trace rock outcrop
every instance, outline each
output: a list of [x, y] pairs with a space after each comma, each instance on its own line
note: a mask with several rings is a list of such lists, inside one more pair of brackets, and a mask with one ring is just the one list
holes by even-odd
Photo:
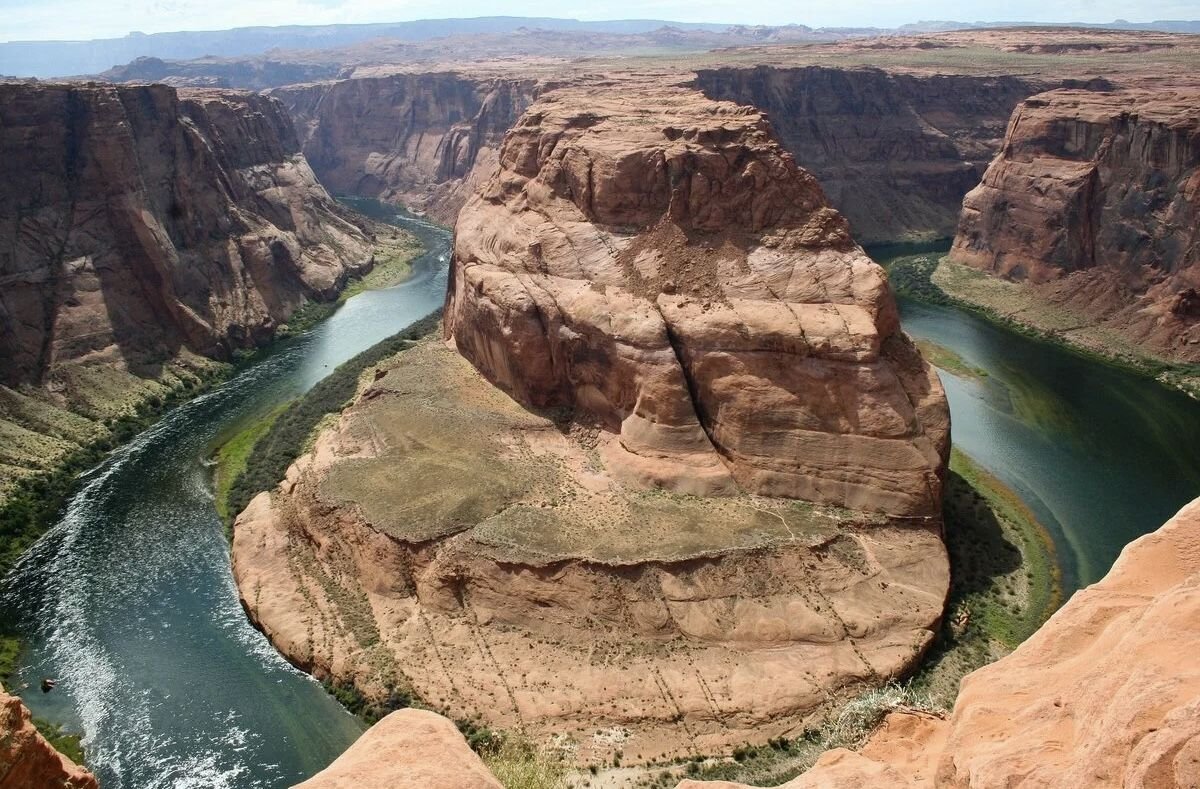
[[12, 696], [0, 689], [0, 789], [29, 789], [33, 787], [54, 787], [58, 789], [97, 789], [98, 783], [92, 774], [60, 753], [38, 732], [33, 723], [31, 713], [18, 697]]
[[298, 785], [295, 789], [358, 789], [372, 785], [394, 789], [502, 789], [501, 785], [491, 774], [481, 760], [469, 747], [453, 723], [434, 713], [410, 709], [394, 712], [370, 729], [331, 765], [315, 777]]
[[[966, 677], [952, 716], [947, 720], [920, 714], [892, 713], [860, 753], [840, 749], [825, 753], [811, 769], [780, 789], [861, 789], [868, 786], [907, 789], [1000, 789], [1009, 787], [1189, 789], [1200, 784], [1200, 664], [1194, 659], [1200, 640], [1200, 502], [1193, 501], [1157, 531], [1128, 545], [1104, 580], [1078, 593], [1014, 653]], [[389, 763], [363, 769], [361, 789], [388, 786]], [[747, 789], [736, 783], [683, 781], [679, 789]], [[449, 775], [458, 765], [444, 766]]]
[[947, 238], [954, 234], [963, 197], [976, 184], [999, 149], [1009, 117], [1019, 101], [1054, 85], [1049, 78], [1006, 76], [900, 73], [875, 68], [783, 67], [700, 69], [694, 84], [712, 98], [754, 106], [768, 114], [782, 144], [795, 156], [798, 164], [816, 175], [833, 205], [849, 220], [856, 237], [862, 244]]
[[344, 218], [305, 162], [286, 112], [277, 101], [255, 95], [213, 91], [180, 92], [164, 86], [116, 87], [105, 84], [0, 83], [0, 158], [6, 163], [0, 191], [0, 486], [34, 468], [46, 469], [75, 448], [107, 435], [104, 423], [132, 411], [145, 398], [160, 398], [202, 373], [207, 357], [228, 358], [234, 350], [262, 344], [305, 301], [334, 299], [349, 276], [372, 266], [372, 245], [362, 229]]
[[1013, 113], [1003, 148], [988, 169], [981, 183], [967, 195], [950, 259], [1011, 280], [1024, 282], [1049, 304], [1058, 305], [1101, 328], [1110, 329], [1149, 352], [1182, 361], [1200, 361], [1200, 163], [1200, 86], [1158, 86], [1098, 92], [1057, 89], [1025, 100]]
[[398, 73], [287, 87], [271, 92], [286, 105], [296, 123], [304, 154], [324, 184], [336, 194], [349, 194], [403, 203], [451, 225], [466, 198], [494, 166], [496, 150], [502, 138], [541, 89], [537, 80], [518, 77], [490, 77], [448, 72]]
[[693, 89], [631, 80], [554, 90], [533, 105], [503, 143], [496, 172], [459, 214], [445, 320], [447, 334], [488, 379], [528, 406], [579, 408], [619, 437], [611, 464], [628, 482], [705, 495], [740, 489], [898, 515], [934, 515], [940, 509], [940, 481], [948, 444], [948, 414], [939, 382], [903, 333], [884, 273], [853, 243], [846, 220], [828, 205], [816, 180], [779, 146], [760, 111], [708, 99]]

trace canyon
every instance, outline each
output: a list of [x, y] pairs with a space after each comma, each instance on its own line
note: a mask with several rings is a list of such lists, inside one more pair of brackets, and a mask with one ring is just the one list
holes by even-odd
[[89, 772], [58, 752], [35, 727], [29, 710], [18, 697], [10, 695], [0, 687], [0, 787], [7, 789], [26, 789], [30, 787], [55, 787], [63, 789], [98, 789], [97, 780]]
[[170, 87], [0, 83], [0, 151], [7, 163], [0, 205], [0, 426], [5, 484], [36, 469], [48, 469], [76, 448], [104, 437], [113, 421], [151, 397], [159, 401], [186, 382], [194, 385], [212, 371], [212, 360], [265, 344], [301, 305], [334, 299], [349, 277], [371, 269], [374, 231], [365, 230], [333, 202], [303, 157], [289, 117], [279, 101], [240, 92], [178, 91]]
[[794, 728], [836, 698], [904, 674], [923, 654], [941, 617], [949, 576], [940, 530], [940, 489], [948, 448], [948, 413], [939, 380], [902, 332], [883, 272], [864, 255], [815, 182], [775, 141], [761, 113], [659, 80], [628, 79], [560, 88], [537, 99], [505, 138], [493, 173], [468, 201], [457, 221], [444, 321], [447, 340], [429, 338], [374, 369], [353, 404], [291, 469], [280, 489], [259, 495], [235, 522], [233, 563], [243, 605], [276, 646], [297, 665], [378, 698], [406, 693], [485, 725], [571, 738], [578, 764], [623, 754], [638, 761], [711, 751]]

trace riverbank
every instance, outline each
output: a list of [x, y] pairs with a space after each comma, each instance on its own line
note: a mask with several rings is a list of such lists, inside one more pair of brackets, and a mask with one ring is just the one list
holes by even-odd
[[947, 259], [948, 241], [940, 245], [926, 245], [913, 251], [901, 246], [880, 247], [867, 250], [888, 272], [893, 289], [898, 293], [920, 301], [951, 306], [970, 312], [1029, 338], [1056, 344], [1084, 358], [1151, 378], [1164, 385], [1180, 390], [1195, 399], [1200, 399], [1200, 366], [1177, 363], [1142, 350], [1116, 332], [1098, 327], [1088, 318], [1041, 298], [1027, 287], [997, 278]]

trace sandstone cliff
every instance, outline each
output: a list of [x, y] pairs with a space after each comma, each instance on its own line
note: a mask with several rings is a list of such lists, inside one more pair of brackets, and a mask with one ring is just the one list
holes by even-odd
[[302, 157], [290, 120], [279, 102], [256, 95], [199, 91], [179, 93], [165, 86], [129, 87], [0, 83], [0, 155], [5, 163], [5, 181], [0, 187], [0, 386], [0, 432], [5, 438], [0, 470], [58, 456], [104, 431], [96, 424], [133, 407], [131, 400], [157, 393], [143, 383], [182, 376], [204, 363], [195, 356], [228, 357], [233, 350], [261, 344], [304, 301], [332, 299], [350, 274], [371, 266], [371, 245], [361, 229], [343, 218]]
[[708, 99], [694, 90], [644, 80], [555, 89], [533, 105], [503, 143], [498, 170], [459, 214], [445, 320], [447, 334], [488, 379], [529, 406], [577, 408], [619, 437], [611, 459], [615, 471], [631, 483], [702, 495], [744, 490], [901, 515], [933, 515], [940, 510], [940, 480], [948, 443], [948, 414], [939, 382], [902, 332], [885, 275], [851, 239], [848, 224], [826, 201], [817, 181], [780, 147], [760, 111]]
[[30, 712], [17, 697], [9, 695], [0, 688], [0, 789], [30, 789], [34, 787], [54, 787], [58, 789], [97, 789], [98, 783], [93, 775], [58, 752], [34, 727]]
[[400, 202], [451, 225], [465, 199], [476, 188], [478, 178], [492, 170], [498, 143], [539, 91], [538, 81], [519, 77], [478, 77], [450, 72], [436, 73], [403, 73], [282, 88], [271, 93], [287, 106], [299, 131], [304, 154], [325, 185], [336, 194], [349, 194]]
[[[861, 752], [831, 751], [822, 756], [816, 766], [780, 789], [817, 789], [883, 787], [918, 789], [1000, 789], [1008, 787], [1189, 789], [1200, 784], [1200, 666], [1194, 658], [1200, 644], [1200, 503], [1197, 499], [1157, 531], [1128, 545], [1104, 580], [1078, 593], [1031, 638], [1009, 656], [968, 676], [949, 720], [916, 714], [892, 714]], [[336, 761], [327, 774], [333, 780], [353, 764], [361, 789], [387, 786], [392, 764], [365, 764], [359, 751], [346, 765]], [[737, 783], [683, 781], [679, 789], [746, 789]], [[465, 757], [443, 767], [446, 776], [475, 762]], [[397, 736], [382, 729], [374, 744], [383, 748]], [[450, 752], [454, 745], [443, 741], [437, 752]], [[414, 764], [413, 769], [432, 769], [431, 764]]]
[[945, 238], [954, 234], [962, 198], [976, 184], [1000, 146], [1008, 119], [1017, 102], [1052, 85], [1050, 78], [1006, 76], [900, 73], [875, 68], [779, 67], [701, 69], [694, 84], [711, 97], [757, 107], [769, 116], [782, 144], [819, 179], [832, 205], [848, 218], [856, 238], [863, 243]]
[[1180, 361], [1200, 361], [1200, 88], [1159, 86], [1099, 92], [1057, 90], [1026, 99], [1013, 114], [1002, 150], [989, 167], [981, 183], [967, 195], [950, 259], [1025, 284], [1045, 301], [1081, 317], [1081, 322], [1113, 331], [1147, 351]]

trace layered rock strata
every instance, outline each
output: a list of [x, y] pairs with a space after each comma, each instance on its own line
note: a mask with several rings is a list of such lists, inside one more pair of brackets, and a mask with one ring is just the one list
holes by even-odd
[[450, 72], [436, 73], [404, 73], [363, 77], [282, 88], [271, 93], [286, 105], [299, 130], [303, 151], [324, 184], [336, 194], [350, 194], [402, 203], [451, 225], [464, 201], [494, 165], [496, 151], [503, 136], [540, 91], [537, 80], [517, 77], [480, 77]]
[[832, 205], [847, 217], [859, 242], [872, 243], [948, 238], [954, 234], [963, 196], [975, 186], [1000, 147], [1011, 111], [1022, 100], [1055, 84], [1048, 77], [900, 73], [876, 68], [762, 67], [708, 69], [697, 72], [696, 86], [711, 97], [753, 106], [768, 114], [783, 145], [818, 178]]
[[1013, 113], [1003, 148], [988, 169], [981, 183], [967, 195], [950, 259], [1029, 286], [1042, 301], [1076, 314], [1083, 324], [1109, 330], [1147, 351], [1181, 361], [1200, 361], [1200, 103], [1200, 86], [1161, 86], [1100, 92], [1061, 90], [1040, 94], [1023, 102]]
[[[858, 789], [862, 787], [998, 789], [1011, 786], [1182, 789], [1200, 784], [1200, 671], [1194, 658], [1200, 644], [1200, 504], [1197, 499], [1158, 530], [1128, 545], [1104, 580], [1078, 593], [1029, 640], [1007, 657], [967, 676], [950, 719], [915, 713], [892, 713], [860, 753], [841, 749], [825, 753], [812, 769], [780, 789]], [[386, 786], [391, 764], [355, 761], [363, 789]], [[736, 783], [683, 781], [679, 789], [747, 789]], [[338, 776], [343, 768], [336, 762], [328, 773]], [[429, 769], [434, 765], [408, 763], [414, 769]], [[453, 775], [458, 763], [441, 768]]]
[[627, 81], [554, 90], [533, 105], [503, 143], [496, 172], [463, 209], [457, 225], [445, 324], [459, 351], [496, 385], [531, 407], [576, 407], [620, 438], [612, 448], [611, 467], [627, 482], [704, 495], [742, 490], [900, 515], [926, 516], [940, 512], [940, 480], [948, 444], [948, 414], [939, 382], [900, 329], [896, 307], [884, 274], [853, 241], [846, 220], [828, 205], [816, 180], [779, 146], [759, 111], [709, 99], [692, 89]]
[[54, 787], [58, 789], [97, 789], [98, 783], [92, 774], [57, 751], [35, 728], [31, 714], [18, 697], [9, 695], [0, 688], [0, 789], [28, 789], [32, 787]]
[[277, 101], [256, 95], [201, 91], [179, 92], [164, 86], [116, 87], [102, 84], [0, 84], [0, 155], [5, 163], [5, 181], [0, 187], [0, 438], [0, 484], [105, 434], [103, 423], [129, 411], [143, 398], [159, 396], [205, 369], [204, 357], [229, 357], [234, 350], [262, 344], [305, 301], [334, 299], [349, 275], [367, 270], [372, 264], [371, 243], [361, 228], [345, 219], [305, 162], [287, 114]]

